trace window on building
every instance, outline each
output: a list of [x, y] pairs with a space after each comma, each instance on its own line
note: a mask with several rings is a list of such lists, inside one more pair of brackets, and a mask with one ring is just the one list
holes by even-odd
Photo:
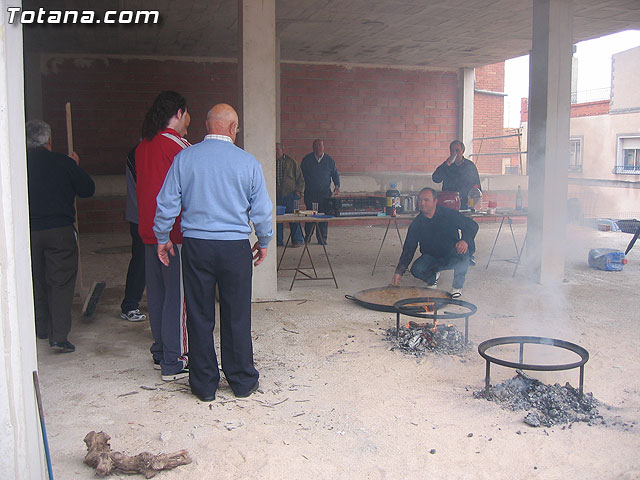
[[618, 142], [618, 154], [617, 163], [613, 173], [620, 174], [625, 174], [640, 175], [640, 137], [619, 137]]
[[569, 171], [578, 172], [582, 171], [582, 138], [570, 138], [570, 152], [569, 167]]

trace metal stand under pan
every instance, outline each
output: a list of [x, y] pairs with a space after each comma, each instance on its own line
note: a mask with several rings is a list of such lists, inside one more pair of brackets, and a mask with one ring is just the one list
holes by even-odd
[[[407, 298], [396, 302], [393, 307], [396, 312], [396, 338], [399, 334], [400, 320], [400, 314], [407, 315], [413, 317], [433, 320], [436, 326], [438, 320], [449, 320], [465, 318], [465, 344], [468, 344], [468, 339], [469, 317], [477, 312], [477, 307], [471, 303], [457, 299], [429, 297]], [[454, 305], [462, 308], [463, 312], [437, 311], [448, 305]], [[432, 311], [425, 310], [425, 305], [433, 307]]]
[[[488, 392], [490, 385], [490, 369], [491, 363], [516, 369], [540, 371], [558, 371], [576, 368], [580, 368], [579, 393], [581, 397], [583, 394], [584, 372], [584, 366], [589, 358], [589, 352], [581, 346], [562, 340], [543, 337], [527, 336], [511, 336], [489, 339], [479, 344], [478, 349], [479, 354], [486, 360], [485, 391]], [[545, 345], [562, 348], [571, 351], [579, 356], [580, 360], [572, 363], [564, 364], [532, 364], [524, 363], [524, 344], [532, 344]], [[500, 359], [488, 354], [486, 350], [501, 345], [510, 345], [513, 344], [519, 344], [519, 362], [514, 362]]]

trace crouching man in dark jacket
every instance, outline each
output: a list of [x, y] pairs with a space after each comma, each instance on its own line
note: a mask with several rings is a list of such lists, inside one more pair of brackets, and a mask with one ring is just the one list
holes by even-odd
[[475, 250], [475, 237], [479, 228], [476, 222], [454, 210], [437, 205], [437, 193], [432, 188], [423, 188], [419, 194], [419, 205], [420, 213], [413, 221], [409, 227], [402, 253], [392, 280], [393, 285], [399, 285], [402, 277], [412, 260], [416, 249], [419, 243], [421, 256], [414, 262], [411, 268], [411, 273], [416, 277], [426, 282], [429, 287], [436, 287], [441, 270], [454, 269], [453, 287], [451, 293], [452, 298], [457, 298], [461, 296], [466, 274]]

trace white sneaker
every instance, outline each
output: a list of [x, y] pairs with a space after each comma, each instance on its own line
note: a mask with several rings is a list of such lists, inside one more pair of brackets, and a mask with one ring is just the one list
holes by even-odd
[[146, 315], [141, 313], [138, 308], [125, 313], [121, 313], [120, 316], [123, 319], [133, 322], [137, 322], [142, 321], [146, 319]]
[[454, 299], [461, 297], [462, 293], [462, 289], [457, 288], [453, 288], [451, 291], [451, 298]]
[[440, 277], [440, 272], [436, 272], [435, 279], [435, 281], [431, 284], [427, 284], [427, 288], [436, 288], [438, 284], [438, 281]]

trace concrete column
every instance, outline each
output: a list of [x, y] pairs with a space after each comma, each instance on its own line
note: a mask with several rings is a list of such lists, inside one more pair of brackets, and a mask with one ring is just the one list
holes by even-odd
[[468, 157], [473, 151], [473, 144], [472, 140], [474, 137], [473, 133], [474, 127], [474, 100], [475, 78], [475, 70], [472, 68], [463, 68], [459, 70], [458, 79], [459, 104], [458, 113], [458, 137], [465, 145], [465, 156]]
[[533, 48], [530, 57], [529, 127], [528, 138], [529, 210], [527, 243], [525, 253], [525, 264], [536, 281], [546, 284], [558, 282], [564, 278], [566, 215], [568, 184], [569, 136], [572, 44], [572, 17], [571, 0], [536, 0], [533, 4]]
[[46, 479], [46, 470], [32, 372], [37, 369], [32, 286], [30, 264], [26, 160], [25, 156], [22, 24], [18, 21], [8, 25], [7, 7], [21, 7], [21, 1], [0, 1], [0, 119], [0, 156], [3, 166], [0, 172], [0, 329], [0, 386], [0, 446], [0, 473], [1, 478]]
[[[273, 228], [275, 234], [275, 151], [276, 129], [276, 45], [275, 22], [275, 0], [263, 0], [259, 2], [252, 0], [238, 0], [238, 13], [239, 57], [238, 68], [239, 90], [239, 111], [241, 122], [243, 148], [255, 156], [261, 163], [266, 180], [270, 197], [274, 203], [274, 219]], [[254, 299], [272, 299], [276, 297], [277, 287], [277, 278], [276, 263], [277, 251], [275, 237], [270, 245], [267, 258], [254, 272], [253, 293]]]
[[280, 51], [280, 38], [276, 36], [276, 58], [275, 65], [276, 79], [275, 83], [276, 87], [276, 116], [275, 120], [276, 130], [276, 141], [279, 142], [281, 141], [281, 74]]

